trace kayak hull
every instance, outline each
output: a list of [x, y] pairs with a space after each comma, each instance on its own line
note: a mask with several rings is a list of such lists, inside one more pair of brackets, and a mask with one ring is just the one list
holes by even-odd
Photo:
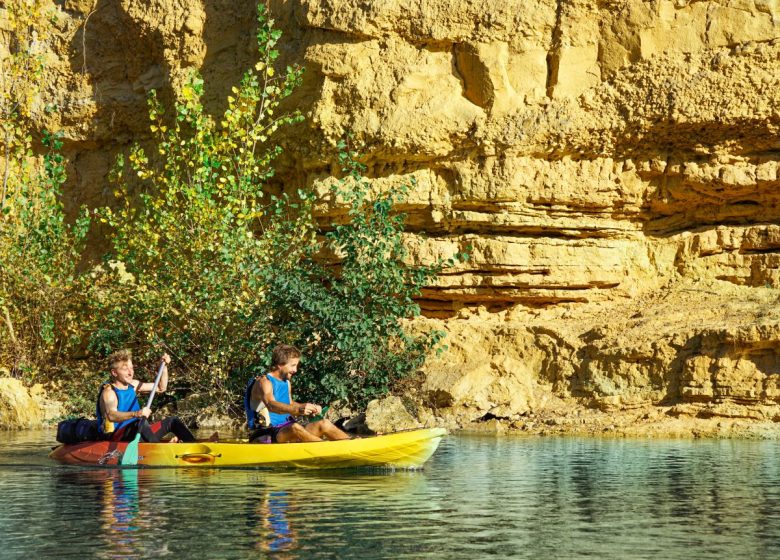
[[[349, 440], [278, 444], [252, 444], [244, 442], [214, 442], [202, 441], [191, 443], [140, 443], [138, 447], [138, 466], [155, 467], [281, 467], [314, 468], [386, 467], [399, 468], [419, 468], [433, 455], [447, 430], [440, 428], [428, 428]], [[128, 442], [97, 441], [60, 445], [51, 452], [50, 457], [64, 464], [118, 467]]]

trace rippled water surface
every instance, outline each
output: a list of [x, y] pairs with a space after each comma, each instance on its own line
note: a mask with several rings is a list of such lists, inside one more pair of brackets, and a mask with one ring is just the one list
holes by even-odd
[[122, 472], [56, 465], [46, 457], [53, 440], [53, 432], [0, 433], [0, 558], [138, 558], [170, 556], [180, 558], [583, 558], [780, 558], [780, 444], [776, 442], [603, 440], [448, 436], [423, 472], [161, 469]]

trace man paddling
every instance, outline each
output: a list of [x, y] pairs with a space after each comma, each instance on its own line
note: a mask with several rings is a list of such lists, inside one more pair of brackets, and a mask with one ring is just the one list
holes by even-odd
[[313, 416], [321, 413], [322, 409], [319, 405], [308, 403], [300, 403], [292, 400], [291, 380], [299, 365], [301, 352], [293, 346], [283, 344], [274, 348], [272, 352], [271, 371], [264, 376], [258, 376], [251, 385], [249, 403], [251, 410], [256, 412], [265, 407], [269, 410], [270, 428], [257, 430], [250, 438], [252, 442], [259, 442], [263, 436], [269, 435], [273, 443], [312, 442], [320, 441], [324, 438], [331, 440], [349, 439], [348, 435], [325, 418], [303, 425], [296, 421], [294, 416]]
[[[197, 440], [185, 425], [175, 416], [167, 417], [160, 421], [150, 425], [148, 419], [151, 413], [150, 409], [139, 404], [137, 393], [150, 393], [154, 387], [153, 383], [143, 383], [135, 379], [131, 352], [127, 350], [120, 350], [108, 356], [108, 364], [112, 380], [102, 386], [97, 408], [98, 424], [102, 439], [114, 441], [132, 441], [139, 432], [143, 441], [155, 443], [168, 433], [174, 433], [174, 441], [193, 442]], [[170, 362], [170, 357], [167, 353], [162, 356], [162, 373], [157, 390], [158, 394], [166, 391], [168, 382], [168, 373], [167, 366]]]

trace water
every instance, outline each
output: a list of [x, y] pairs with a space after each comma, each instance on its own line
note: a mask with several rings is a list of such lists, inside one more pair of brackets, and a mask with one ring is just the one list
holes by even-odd
[[780, 558], [780, 442], [720, 441], [592, 440], [569, 438], [504, 438], [449, 436], [422, 472], [171, 469], [153, 469], [125, 472], [56, 465], [45, 456], [54, 437], [52, 432], [0, 433], [0, 558], [259, 558], [313, 559], [318, 558], [617, 558]]

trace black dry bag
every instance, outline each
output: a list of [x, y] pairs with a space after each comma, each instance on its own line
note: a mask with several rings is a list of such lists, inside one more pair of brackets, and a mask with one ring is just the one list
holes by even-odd
[[57, 434], [56, 438], [58, 442], [66, 444], [78, 443], [85, 441], [95, 441], [99, 439], [99, 433], [97, 421], [88, 419], [82, 418], [66, 420], [59, 422], [57, 428]]

